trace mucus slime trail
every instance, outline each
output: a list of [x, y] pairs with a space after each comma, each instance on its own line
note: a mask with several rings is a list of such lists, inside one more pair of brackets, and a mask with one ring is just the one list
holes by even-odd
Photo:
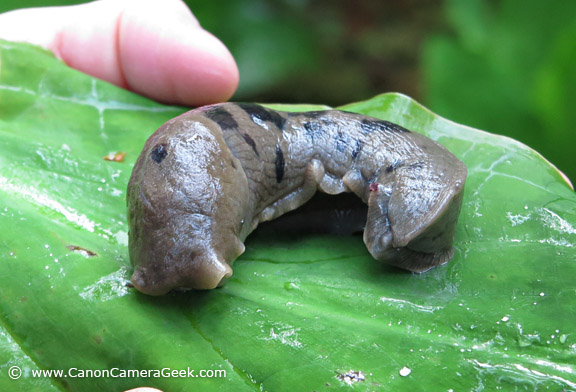
[[152, 295], [162, 295], [173, 289], [214, 289], [232, 275], [232, 263], [244, 250], [243, 240], [262, 222], [271, 220], [304, 204], [319, 190], [329, 194], [353, 192], [369, 206], [363, 239], [374, 258], [414, 272], [422, 272], [448, 261], [453, 257], [453, 240], [467, 173], [465, 165], [440, 144], [392, 123], [357, 114], [334, 110], [293, 113], [276, 111], [254, 104], [223, 103], [195, 109], [167, 122], [149, 138], [133, 170], [127, 192], [130, 260], [135, 269], [131, 282], [141, 292]]

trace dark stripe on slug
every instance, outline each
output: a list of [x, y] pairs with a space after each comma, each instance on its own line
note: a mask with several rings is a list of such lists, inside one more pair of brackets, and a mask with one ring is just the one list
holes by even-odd
[[273, 124], [282, 132], [285, 128], [286, 119], [276, 111], [268, 109], [260, 105], [244, 103], [240, 103], [237, 105], [241, 108], [249, 115], [253, 122], [261, 126], [262, 126], [262, 122], [269, 122]]
[[351, 155], [353, 159], [357, 159], [364, 145], [364, 142], [358, 139], [356, 139], [356, 145], [354, 150], [352, 151]]
[[276, 158], [275, 162], [276, 176], [277, 183], [281, 182], [283, 178], [285, 169], [285, 162], [284, 158], [283, 153], [279, 145], [276, 145]]
[[395, 171], [401, 167], [407, 167], [411, 170], [418, 170], [422, 169], [423, 165], [422, 162], [415, 162], [408, 164], [407, 165], [405, 161], [395, 161], [390, 165], [386, 168], [386, 172], [389, 173]]
[[255, 154], [259, 157], [260, 157], [256, 144], [253, 138], [249, 135], [245, 133], [241, 135], [242, 136], [246, 142], [253, 150]]
[[382, 121], [382, 124], [385, 129], [390, 131], [393, 132], [406, 133], [410, 133], [411, 131], [397, 124], [387, 121]]
[[167, 155], [168, 153], [165, 144], [157, 144], [153, 149], [150, 154], [152, 160], [153, 160], [158, 164], [162, 162]]
[[403, 166], [404, 166], [404, 161], [394, 161], [387, 167], [386, 168], [386, 173], [390, 173], [395, 171], [399, 168]]
[[344, 152], [348, 146], [350, 141], [349, 138], [348, 134], [343, 133], [342, 131], [338, 131], [336, 137], [336, 147], [337, 151], [342, 152]]
[[316, 139], [320, 137], [325, 131], [324, 125], [320, 122], [316, 121], [310, 121], [308, 122], [304, 122], [303, 125], [305, 132], [306, 136], [314, 141], [314, 139]]
[[220, 125], [222, 129], [238, 129], [238, 124], [233, 115], [220, 106], [216, 106], [207, 110], [204, 114], [208, 118]]
[[303, 116], [308, 119], [314, 119], [325, 116], [327, 111], [325, 110], [323, 111], [318, 111], [298, 112], [291, 112], [287, 115], [292, 116]]
[[361, 130], [364, 134], [368, 134], [372, 133], [376, 131], [386, 131], [394, 133], [399, 133], [410, 132], [410, 131], [396, 124], [387, 121], [379, 120], [365, 119], [360, 122], [360, 126]]

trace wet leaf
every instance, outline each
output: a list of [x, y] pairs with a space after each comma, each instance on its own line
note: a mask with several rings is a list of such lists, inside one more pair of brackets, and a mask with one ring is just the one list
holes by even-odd
[[[387, 119], [442, 142], [469, 166], [465, 200], [456, 237], [456, 256], [452, 262], [420, 276], [381, 266], [370, 257], [360, 237], [256, 231], [247, 241], [247, 252], [235, 263], [235, 274], [224, 288], [207, 292], [177, 293], [158, 298], [143, 296], [127, 285], [131, 270], [127, 249], [125, 189], [133, 165], [148, 135], [166, 120], [182, 112], [182, 108], [162, 106], [69, 69], [45, 52], [33, 47], [2, 42], [0, 48], [0, 388], [4, 390], [120, 390], [146, 385], [168, 390], [236, 391], [337, 390], [576, 390], [576, 285], [576, 196], [558, 172], [536, 152], [513, 140], [461, 126], [435, 115], [403, 95], [387, 94], [343, 108]], [[163, 369], [226, 370], [224, 378], [110, 377], [96, 378], [62, 377], [33, 378], [33, 370], [82, 369], [152, 370]], [[122, 163], [101, 159], [112, 151], [127, 152]], [[18, 365], [24, 371], [20, 380], [10, 380], [7, 370]]]

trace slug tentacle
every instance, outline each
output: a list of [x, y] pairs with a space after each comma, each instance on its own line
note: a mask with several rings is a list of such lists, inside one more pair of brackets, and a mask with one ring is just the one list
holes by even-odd
[[438, 143], [391, 123], [357, 114], [332, 110], [301, 113], [278, 112], [258, 105], [226, 103], [198, 108], [167, 122], [149, 138], [134, 168], [128, 187], [129, 244], [131, 261], [135, 269], [132, 281], [137, 289], [150, 295], [161, 295], [173, 289], [211, 289], [223, 284], [232, 274], [231, 264], [244, 250], [243, 241], [260, 222], [271, 220], [306, 203], [318, 190], [330, 194], [352, 192], [369, 205], [363, 241], [374, 258], [414, 272], [421, 272], [450, 260], [453, 254], [452, 242], [461, 205], [466, 172], [465, 165]]

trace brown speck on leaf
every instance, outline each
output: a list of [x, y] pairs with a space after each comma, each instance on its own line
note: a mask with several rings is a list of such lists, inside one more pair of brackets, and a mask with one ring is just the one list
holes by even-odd
[[102, 158], [104, 159], [104, 160], [116, 162], [123, 162], [124, 159], [126, 155], [126, 152], [111, 152]]
[[85, 257], [90, 257], [97, 256], [97, 253], [82, 247], [74, 245], [67, 245], [66, 248], [72, 251], [80, 254]]
[[337, 373], [337, 378], [342, 381], [349, 385], [353, 385], [353, 384], [358, 382], [365, 381], [365, 376], [363, 372], [359, 371], [349, 370], [349, 371], [343, 374], [339, 373]]

